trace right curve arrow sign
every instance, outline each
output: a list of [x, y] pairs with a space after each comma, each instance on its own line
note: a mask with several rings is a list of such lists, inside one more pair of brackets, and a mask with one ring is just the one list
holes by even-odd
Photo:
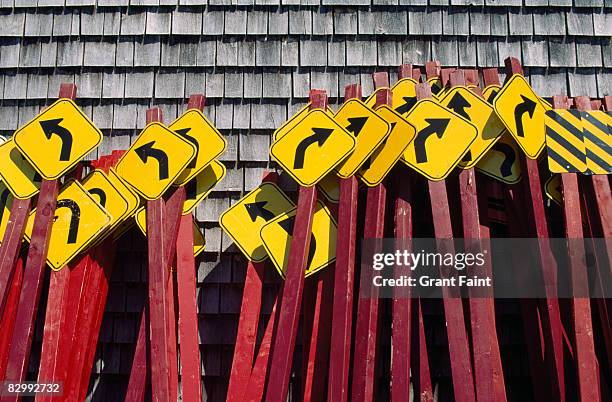
[[414, 141], [416, 161], [418, 163], [423, 163], [427, 162], [428, 158], [425, 146], [426, 141], [431, 135], [436, 134], [439, 139], [441, 139], [450, 121], [450, 118], [432, 118], [424, 120], [429, 124], [418, 132]]

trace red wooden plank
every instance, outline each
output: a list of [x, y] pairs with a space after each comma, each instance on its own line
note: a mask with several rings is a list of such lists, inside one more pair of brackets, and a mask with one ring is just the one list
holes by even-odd
[[[248, 262], [242, 300], [237, 334], [226, 402], [240, 402], [246, 393], [253, 366], [256, 339], [262, 300], [262, 294], [265, 263], [258, 263]], [[277, 182], [279, 176], [275, 173], [265, 172], [262, 182]]]
[[[304, 283], [304, 276], [310, 244], [312, 228], [312, 216], [316, 205], [317, 193], [316, 186], [311, 187], [300, 187], [293, 235], [289, 252], [286, 277], [283, 289], [292, 291], [282, 291], [278, 319], [278, 332], [281, 336], [275, 336], [266, 396], [266, 402], [286, 402], [299, 319]], [[311, 90], [310, 98], [311, 108], [327, 109], [327, 96], [325, 92]]]
[[[546, 342], [545, 353], [545, 361], [549, 370], [549, 378], [551, 385], [552, 399], [565, 401], [565, 387], [563, 353], [563, 326], [561, 321], [559, 303], [556, 297], [556, 292], [551, 289], [556, 289], [556, 263], [549, 245], [542, 242], [540, 246], [540, 261], [542, 269], [543, 281], [547, 284], [546, 289], [550, 292], [542, 305], [541, 319], [542, 331]], [[522, 186], [524, 211], [520, 215], [524, 216], [526, 224], [524, 234], [533, 238], [549, 238], [549, 234], [544, 207], [541, 184], [537, 162], [522, 155], [520, 158], [523, 175]], [[519, 61], [515, 58], [508, 57], [505, 62], [507, 77], [509, 78], [514, 74], [522, 74], [523, 71]]]
[[8, 292], [11, 285], [17, 259], [22, 245], [22, 241], [27, 221], [31, 207], [31, 200], [21, 200], [13, 198], [10, 215], [0, 248], [0, 314], [4, 311], [4, 307], [8, 296]]
[[[373, 288], [369, 297], [360, 297], [358, 301], [355, 328], [352, 389], [352, 401], [359, 402], [370, 402], [375, 400], [377, 359], [376, 354], [377, 348], [379, 303], [377, 289]], [[386, 194], [386, 185], [382, 183], [376, 186], [368, 188], [366, 201], [364, 235], [364, 239], [384, 238], [384, 230]], [[389, 81], [387, 73], [378, 72], [372, 74], [375, 89], [389, 88]], [[376, 105], [391, 105], [391, 90], [378, 90], [376, 98]], [[370, 287], [365, 283], [361, 283], [360, 287]]]
[[271, 352], [273, 337], [276, 331], [276, 318], [278, 313], [277, 306], [282, 294], [282, 289], [274, 303], [270, 317], [268, 321], [262, 341], [249, 379], [243, 402], [261, 402], [264, 395], [265, 380], [270, 366], [269, 361]]
[[5, 308], [0, 317], [0, 328], [3, 328], [0, 332], [0, 379], [4, 378], [8, 360], [8, 355], [10, 343], [15, 323], [16, 313], [22, 285], [24, 264], [24, 257], [19, 257], [16, 263], [11, 283], [8, 292]]
[[[198, 338], [198, 326], [195, 269], [195, 259], [193, 253], [193, 229], [192, 214], [180, 216], [179, 229], [176, 245], [177, 290], [179, 313], [178, 327], [181, 352], [180, 358], [182, 386], [184, 399], [198, 401], [202, 399], [201, 380], [201, 362]], [[196, 109], [202, 111], [205, 103], [204, 95], [199, 94], [190, 96], [187, 109]]]
[[[447, 326], [448, 342], [455, 401], [475, 401], [475, 395], [470, 355], [470, 351], [464, 319], [464, 313], [461, 299], [453, 296], [450, 289], [443, 287], [443, 304]], [[428, 187], [430, 196], [435, 235], [437, 239], [453, 239], [452, 226], [445, 181], [428, 181]], [[417, 99], [431, 98], [431, 88], [426, 84], [417, 84]], [[446, 243], [445, 252], [453, 252], [451, 244]]]
[[[495, 322], [495, 309], [491, 293], [488, 297], [473, 297], [469, 299], [469, 310], [471, 326], [475, 385], [478, 401], [506, 401], [504, 379]], [[489, 226], [481, 222], [486, 219], [480, 216], [477, 183], [474, 169], [460, 170], [459, 177], [459, 183], [463, 233], [463, 238], [469, 242], [489, 239]], [[472, 70], [470, 83], [467, 79], [467, 71], [458, 70], [450, 75], [450, 86], [464, 86], [470, 84], [474, 85], [478, 82], [477, 70], [475, 77]], [[490, 278], [492, 274], [491, 260], [487, 257], [483, 270]], [[476, 253], [483, 251], [478, 243], [474, 245], [479, 249], [471, 250]]]
[[[394, 289], [394, 296], [392, 300], [392, 319], [391, 334], [392, 346], [391, 369], [391, 402], [406, 402], [410, 400], [410, 393], [406, 392], [410, 387], [411, 339], [411, 327], [412, 301], [410, 288], [402, 289]], [[396, 239], [413, 239], [413, 216], [412, 195], [414, 186], [412, 173], [404, 169], [397, 175], [394, 182], [396, 193], [394, 203], [394, 234]], [[411, 77], [413, 68], [411, 64], [405, 64], [400, 67], [399, 74], [399, 79]]]
[[141, 317], [136, 345], [125, 400], [127, 402], [143, 402], [145, 398], [146, 390], [150, 377], [148, 368], [150, 365], [150, 356], [148, 351], [149, 347], [148, 320], [149, 315], [147, 306], [145, 304]]
[[424, 326], [424, 321], [422, 303], [422, 299], [413, 299], [413, 306], [415, 319], [412, 321], [411, 330], [418, 335], [416, 338], [417, 342], [412, 343], [411, 364], [412, 371], [417, 373], [413, 377], [415, 400], [417, 400], [417, 396], [421, 402], [434, 402], [434, 397], [429, 364], [429, 352], [427, 348]]
[[[590, 300], [586, 297], [574, 297], [572, 301], [572, 318], [574, 333], [574, 345], [576, 365], [578, 374], [578, 384], [580, 400], [585, 401], [600, 400], [599, 373], [594, 344]], [[569, 266], [571, 270], [571, 281], [574, 291], [583, 292], [588, 289], [588, 280], [585, 263], [586, 258], [584, 244], [575, 240], [584, 238], [580, 208], [580, 194], [577, 175], [573, 173], [561, 174], [563, 193], [563, 212], [565, 227], [565, 234], [571, 248], [569, 252]], [[588, 97], [579, 97], [574, 100], [578, 110], [588, 110], [592, 107]], [[553, 100], [553, 108], [563, 108], [567, 103], [567, 97], [555, 96]], [[610, 198], [609, 192], [606, 197]]]
[[[336, 248], [336, 257], [332, 319], [328, 392], [328, 399], [333, 401], [344, 402], [348, 400], [349, 390], [348, 386], [351, 351], [351, 342], [353, 307], [353, 296], [355, 261], [358, 190], [358, 181], [354, 176], [347, 179], [340, 179], [340, 195], [338, 209], [338, 234]], [[350, 84], [345, 87], [345, 101], [352, 98], [361, 99], [361, 86], [357, 84]]]

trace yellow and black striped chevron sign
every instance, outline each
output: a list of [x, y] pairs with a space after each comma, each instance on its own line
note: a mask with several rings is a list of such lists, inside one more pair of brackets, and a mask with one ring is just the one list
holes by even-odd
[[604, 174], [612, 173], [612, 156], [610, 124], [610, 116], [604, 112], [598, 111], [582, 112], [575, 110], [551, 110], [546, 112], [545, 121], [546, 131], [546, 140], [549, 170], [554, 173], [569, 173]]

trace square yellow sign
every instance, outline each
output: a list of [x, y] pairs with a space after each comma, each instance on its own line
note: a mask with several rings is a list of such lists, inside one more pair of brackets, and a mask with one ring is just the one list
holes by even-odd
[[355, 138], [334, 120], [321, 110], [312, 110], [296, 126], [273, 144], [270, 150], [272, 156], [294, 180], [303, 186], [309, 187], [314, 185], [331, 171], [351, 153], [355, 146]]
[[[60, 270], [77, 255], [84, 250], [87, 246], [107, 229], [112, 219], [110, 215], [88, 191], [79, 183], [75, 181], [71, 181], [64, 186], [58, 195], [54, 221], [52, 227], [48, 250], [47, 262], [53, 270]], [[30, 242], [36, 212], [35, 208], [30, 214], [25, 231], [25, 238]]]
[[459, 164], [460, 168], [467, 169], [474, 167], [485, 154], [496, 142], [505, 130], [505, 126], [498, 118], [492, 106], [479, 96], [466, 87], [457, 86], [448, 91], [439, 103], [458, 114], [474, 124], [478, 130], [478, 136], [471, 145], [467, 153]]
[[347, 178], [354, 175], [360, 167], [372, 154], [385, 139], [389, 135], [390, 129], [390, 124], [363, 103], [363, 102], [353, 99], [344, 103], [335, 115], [334, 120], [355, 136], [356, 143], [355, 148], [349, 156], [336, 167], [337, 175], [343, 178]]
[[[205, 239], [196, 222], [194, 217], [193, 220], [193, 226], [194, 248], [194, 256], [198, 256], [205, 248]], [[141, 232], [146, 236], [147, 234], [146, 226], [147, 226], [146, 212], [146, 208], [143, 206], [136, 212], [135, 219], [137, 225]]]
[[227, 141], [209, 120], [204, 116], [202, 112], [196, 109], [191, 109], [186, 112], [167, 127], [172, 130], [193, 144], [197, 148], [196, 156], [179, 176], [175, 184], [178, 185], [183, 185], [205, 169], [212, 161], [224, 152], [227, 146]]
[[121, 178], [130, 185], [141, 195], [146, 199], [151, 200], [158, 199], [175, 181], [196, 155], [196, 147], [189, 141], [160, 123], [152, 123], [147, 125], [116, 166], [116, 171]]
[[[312, 234], [305, 276], [309, 276], [335, 262], [336, 254], [337, 224], [329, 211], [321, 202], [317, 202], [312, 223]], [[289, 212], [280, 215], [263, 226], [260, 233], [262, 242], [279, 274], [284, 278], [286, 273], [288, 259], [297, 208]]]
[[185, 184], [186, 194], [186, 199], [184, 203], [182, 213], [185, 214], [191, 213], [198, 205], [226, 175], [226, 167], [220, 162], [215, 160], [207, 166], [198, 174]]
[[86, 155], [99, 145], [102, 140], [102, 134], [74, 102], [68, 99], [59, 99], [29, 122], [15, 132], [14, 137], [15, 144], [34, 167], [44, 178], [52, 180], [60, 177], [73, 167]]
[[445, 179], [452, 170], [461, 160], [477, 136], [477, 129], [473, 124], [454, 112], [429, 99], [425, 99], [418, 102], [406, 118], [417, 130], [416, 137], [406, 150], [403, 156], [403, 161], [409, 166], [425, 176], [430, 180], [436, 181]]
[[275, 217], [292, 210], [296, 206], [279, 187], [272, 183], [262, 183], [261, 185], [246, 195], [222, 214], [219, 221], [222, 228], [250, 261], [259, 262], [267, 259], [267, 254], [262, 244], [259, 234], [262, 227]]
[[363, 164], [358, 174], [361, 180], [368, 186], [375, 186], [381, 183], [396, 163], [401, 157], [415, 136], [416, 132], [415, 127], [408, 122], [397, 113], [384, 104], [376, 109], [377, 114], [386, 120], [390, 125], [390, 133], [383, 142], [374, 152], [367, 162]]
[[11, 139], [0, 145], [0, 176], [14, 197], [20, 199], [29, 199], [39, 192], [42, 179], [40, 175], [30, 164], [21, 153], [15, 145], [14, 141]]
[[548, 108], [544, 105], [522, 75], [515, 74], [503, 86], [493, 101], [494, 109], [501, 120], [523, 150], [527, 157], [532, 159], [536, 159], [545, 146], [545, 130], [544, 117], [545, 113]]

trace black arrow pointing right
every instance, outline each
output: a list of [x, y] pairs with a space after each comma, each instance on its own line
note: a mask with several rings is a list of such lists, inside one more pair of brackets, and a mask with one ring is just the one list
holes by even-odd
[[67, 244], [72, 244], [76, 243], [77, 239], [78, 232], [80, 219], [80, 208], [76, 202], [70, 199], [62, 199], [57, 201], [56, 210], [62, 208], [68, 208], [71, 212], [71, 216]]
[[167, 179], [169, 177], [168, 168], [168, 158], [165, 152], [160, 149], [154, 148], [155, 141], [151, 141], [135, 149], [135, 151], [142, 161], [142, 162], [146, 164], [149, 157], [155, 158], [158, 162], [159, 167], [158, 170], [158, 174], [159, 180]]
[[[279, 226], [282, 228], [291, 236], [293, 235], [295, 220], [296, 216], [294, 215], [282, 221], [278, 222]], [[311, 238], [309, 250], [309, 254], [307, 263], [306, 267], [308, 268], [311, 264], [316, 250], [316, 240], [314, 234], [311, 234]]]
[[255, 222], [259, 216], [267, 222], [275, 217], [274, 213], [273, 213], [265, 208], [267, 201], [259, 201], [257, 202], [248, 203], [244, 205], [251, 220]]
[[107, 198], [106, 193], [100, 188], [93, 188], [88, 190], [89, 193], [93, 195], [97, 195], [99, 198], [99, 204], [104, 208], [106, 204]]
[[500, 172], [504, 178], [512, 175], [512, 166], [516, 159], [516, 155], [513, 148], [509, 145], [504, 143], [499, 143], [499, 142], [493, 145], [493, 150], [502, 153], [504, 156], [504, 160], [500, 167]]
[[346, 128], [347, 131], [352, 132], [355, 137], [359, 135], [368, 119], [368, 117], [351, 117], [353, 118], [348, 118], [349, 124]]
[[189, 141], [195, 146], [196, 150], [196, 155], [192, 160], [187, 167], [192, 169], [196, 167], [197, 157], [199, 153], [199, 145], [197, 140], [193, 137], [187, 134], [188, 133], [190, 132], [191, 128], [182, 128], [184, 129], [175, 130], [175, 132], [184, 138]]
[[403, 99], [405, 103], [399, 106], [395, 109], [396, 112], [400, 114], [404, 114], [408, 112], [415, 105], [417, 101], [416, 97], [411, 97], [407, 96], [409, 97], [403, 97]]
[[452, 98], [447, 107], [451, 109], [456, 113], [467, 119], [468, 121], [470, 120], [469, 116], [465, 110], [465, 108], [471, 107], [471, 105], [459, 92], [455, 92]]
[[64, 118], [56, 118], [58, 119], [53, 119], [41, 121], [39, 123], [45, 134], [46, 138], [50, 140], [53, 134], [57, 135], [60, 139], [62, 143], [59, 160], [62, 161], [69, 161], [70, 157], [73, 139], [70, 131], [60, 125]]
[[433, 118], [425, 120], [429, 125], [419, 131], [414, 141], [416, 160], [417, 163], [422, 163], [427, 162], [428, 159], [425, 144], [427, 140], [431, 135], [436, 134], [439, 139], [441, 139], [450, 121], [450, 118]]
[[529, 98], [523, 95], [521, 95], [523, 102], [519, 103], [515, 108], [514, 113], [515, 123], [517, 131], [517, 135], [520, 137], [524, 137], [524, 129], [522, 121], [524, 113], [528, 113], [529, 117], [532, 118], [536, 107], [536, 102]]
[[334, 130], [326, 128], [313, 128], [313, 134], [303, 139], [297, 146], [294, 161], [293, 169], [302, 169], [304, 166], [304, 162], [306, 150], [314, 143], [318, 143], [320, 148], [330, 136]]

